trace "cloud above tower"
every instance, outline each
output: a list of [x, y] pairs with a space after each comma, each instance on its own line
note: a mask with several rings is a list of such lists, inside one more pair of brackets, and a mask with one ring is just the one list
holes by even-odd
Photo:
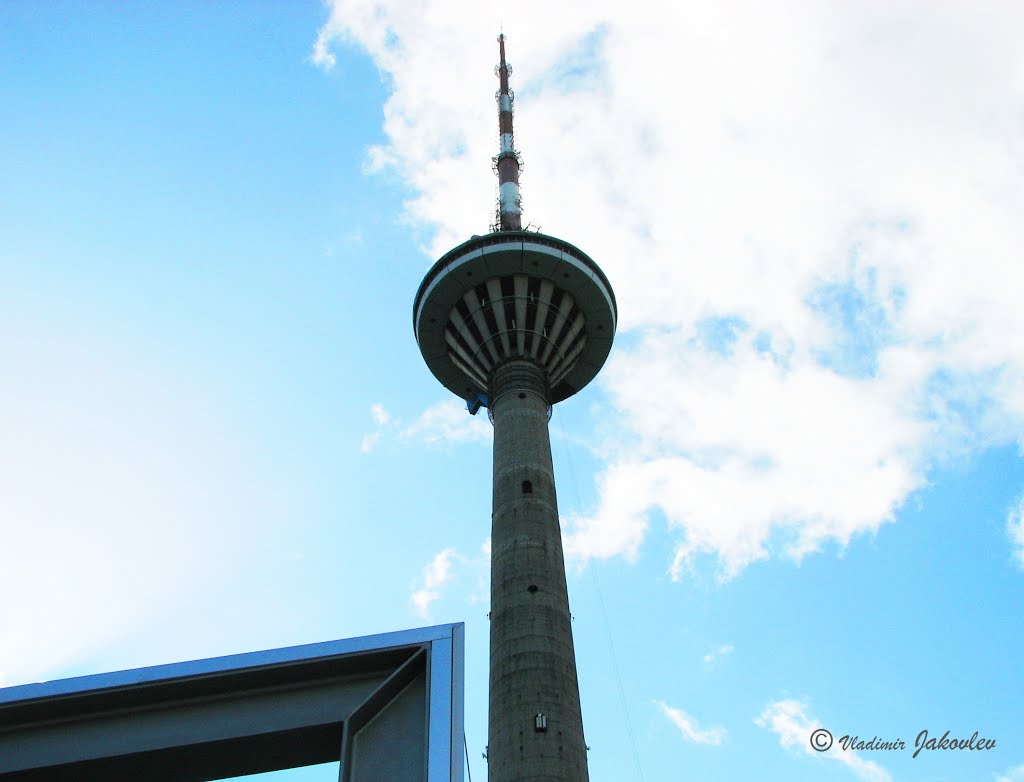
[[[1024, 246], [1021, 131], [1024, 60], [1011, 32], [1024, 23], [1020, 10], [1007, 5], [921, 9], [909, 1], [876, 6], [728, 3], [682, 9], [656, 4], [566, 3], [556, 15], [538, 2], [524, 2], [505, 24], [517, 93], [516, 144], [523, 152], [524, 220], [578, 244], [602, 266], [616, 290], [620, 317], [618, 341], [600, 382], [605, 390], [598, 505], [567, 523], [567, 551], [580, 557], [636, 556], [652, 523], [666, 523], [676, 536], [664, 565], [679, 577], [698, 557], [711, 556], [725, 577], [768, 555], [795, 557], [880, 529], [943, 460], [996, 444], [1024, 441], [1024, 275], [1015, 272]], [[434, 1], [419, 5], [334, 1], [312, 59], [328, 66], [331, 47], [344, 40], [363, 46], [389, 81], [383, 144], [369, 154], [370, 165], [397, 173], [408, 185], [407, 217], [433, 231], [428, 250], [435, 255], [485, 228], [494, 210], [490, 159], [496, 152], [493, 72], [498, 7]], [[460, 40], [460, 47], [438, 47], [437, 40]]]

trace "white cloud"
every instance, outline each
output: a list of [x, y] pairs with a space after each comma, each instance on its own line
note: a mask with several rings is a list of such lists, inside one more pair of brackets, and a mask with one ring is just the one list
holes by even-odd
[[1022, 495], [1008, 514], [1007, 529], [1013, 548], [1013, 554], [1016, 562], [1024, 569], [1024, 495]]
[[639, 444], [623, 449], [599, 481], [600, 509], [593, 517], [570, 520], [568, 550], [578, 556], [636, 555], [652, 507], [662, 511], [670, 526], [682, 532], [672, 567], [676, 577], [697, 552], [717, 553], [728, 575], [767, 555], [772, 534], [782, 534], [785, 553], [797, 558], [817, 549], [829, 538], [844, 544], [857, 532], [875, 529], [892, 515], [902, 497], [922, 482], [915, 461], [930, 428], [903, 413], [899, 386], [906, 382], [898, 371], [871, 381], [843, 378], [809, 360], [791, 359], [788, 369], [747, 341], [727, 357], [676, 344], [675, 336], [661, 334], [646, 337], [633, 354], [621, 355], [608, 370], [608, 386], [620, 409], [620, 420]]
[[726, 735], [726, 731], [722, 728], [714, 728], [703, 730], [698, 727], [694, 718], [682, 710], [671, 706], [663, 702], [657, 701], [656, 702], [663, 714], [675, 725], [686, 740], [696, 743], [718, 746], [722, 743]]
[[[517, 141], [527, 163], [523, 180], [526, 218], [592, 252], [615, 286], [620, 312], [620, 341], [601, 377], [614, 407], [597, 509], [568, 522], [567, 550], [578, 557], [636, 556], [657, 511], [678, 537], [671, 568], [676, 578], [701, 553], [718, 558], [725, 576], [774, 553], [796, 558], [881, 527], [944, 457], [1024, 437], [1024, 276], [1016, 273], [1024, 232], [1024, 147], [1019, 143], [1024, 102], [1024, 54], [1012, 33], [1024, 24], [1024, 7], [1011, 4], [945, 5], [924, 16], [916, 2], [834, 5], [793, 2], [770, 6], [742, 0], [686, 9], [657, 3], [567, 2], [552, 16], [546, 3], [525, 0], [505, 23], [518, 98]], [[494, 197], [488, 162], [494, 151], [493, 64], [499, 5], [335, 0], [312, 57], [322, 59], [341, 40], [363, 45], [390, 81], [382, 146], [371, 155], [374, 166], [392, 168], [413, 190], [407, 217], [436, 229], [429, 250], [435, 256], [487, 225]], [[484, 438], [450, 412], [410, 428], [428, 440]], [[435, 40], [460, 40], [459, 48], [437, 48]]]
[[891, 782], [892, 778], [889, 772], [875, 762], [865, 760], [853, 750], [843, 750], [838, 743], [833, 743], [832, 748], [821, 753], [812, 747], [810, 741], [811, 734], [822, 727], [816, 718], [806, 715], [806, 705], [794, 700], [780, 700], [768, 704], [755, 720], [755, 724], [772, 731], [778, 736], [780, 745], [785, 749], [828, 761], [833, 761], [844, 765], [863, 782]]
[[704, 655], [703, 660], [706, 665], [711, 665], [718, 659], [730, 654], [735, 650], [732, 644], [726, 644], [712, 650], [708, 653]]
[[456, 577], [456, 565], [460, 583], [472, 582], [473, 586], [461, 588], [467, 606], [488, 605], [490, 600], [489, 580], [490, 564], [490, 536], [481, 543], [479, 556], [462, 556], [453, 548], [445, 549], [437, 554], [423, 569], [422, 583], [411, 593], [410, 600], [417, 614], [428, 619], [431, 605], [442, 597], [443, 591]]
[[427, 444], [466, 442], [470, 441], [489, 442], [491, 438], [491, 427], [485, 414], [469, 415], [463, 403], [453, 399], [447, 399], [429, 407], [409, 426], [402, 431], [404, 437], [420, 439]]
[[322, 68], [326, 71], [331, 71], [336, 63], [336, 58], [334, 54], [327, 49], [325, 43], [321, 40], [324, 36], [320, 35], [314, 45], [314, 49], [310, 56], [310, 60], [316, 65]]
[[995, 777], [995, 782], [1024, 782], [1024, 765], [1019, 765]]
[[473, 572], [475, 579], [475, 585], [473, 589], [468, 591], [466, 597], [467, 606], [490, 605], [490, 573], [491, 551], [491, 539], [488, 535], [480, 546], [480, 555], [476, 557], [463, 559], [463, 563]]
[[370, 452], [376, 445], [379, 441], [384, 429], [393, 425], [397, 426], [398, 422], [394, 420], [383, 404], [378, 402], [371, 405], [370, 413], [373, 420], [378, 427], [376, 431], [364, 435], [361, 441], [360, 448], [361, 452], [365, 454]]
[[453, 561], [456, 555], [455, 549], [447, 548], [440, 552], [424, 567], [422, 577], [422, 585], [412, 593], [410, 599], [417, 614], [423, 618], [429, 618], [429, 610], [431, 605], [439, 599], [441, 595], [440, 590], [451, 580]]
[[371, 406], [371, 415], [376, 424], [383, 426], [387, 425], [391, 420], [391, 416], [382, 403], [376, 403]]

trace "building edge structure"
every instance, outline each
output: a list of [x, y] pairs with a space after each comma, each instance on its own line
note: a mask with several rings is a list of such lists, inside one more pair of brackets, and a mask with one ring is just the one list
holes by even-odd
[[340, 760], [339, 782], [381, 782], [414, 779], [424, 782], [463, 782], [463, 624], [457, 623], [11, 687], [0, 689], [0, 782], [107, 782], [111, 780], [144, 780], [148, 782], [195, 782], [236, 777]]
[[503, 36], [499, 36], [498, 91], [500, 150], [493, 162], [499, 178], [497, 220], [491, 233], [475, 237], [446, 253], [434, 264], [419, 287], [413, 306], [414, 333], [427, 366], [441, 384], [465, 400], [471, 414], [486, 406], [494, 427], [491, 580], [488, 775], [491, 782], [585, 781], [589, 779], [548, 425], [553, 405], [575, 394], [594, 378], [609, 355], [616, 327], [617, 311], [613, 289], [600, 268], [587, 254], [561, 239], [522, 229], [518, 176], [520, 162], [512, 131], [513, 96], [509, 86]]

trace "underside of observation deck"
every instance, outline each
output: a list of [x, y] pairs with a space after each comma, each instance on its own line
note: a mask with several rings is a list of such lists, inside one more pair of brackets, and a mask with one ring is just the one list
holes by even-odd
[[493, 372], [510, 360], [528, 360], [540, 366], [546, 375], [552, 404], [575, 394], [595, 376], [609, 354], [616, 326], [616, 305], [610, 284], [595, 262], [571, 244], [543, 234], [521, 231], [505, 231], [476, 237], [449, 252], [436, 263], [422, 283], [414, 304], [414, 326], [420, 349], [433, 375], [451, 391], [466, 399], [489, 394]]

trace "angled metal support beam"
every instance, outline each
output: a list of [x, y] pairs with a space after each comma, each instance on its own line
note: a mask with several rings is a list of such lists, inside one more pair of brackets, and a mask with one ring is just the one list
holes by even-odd
[[208, 780], [341, 760], [340, 780], [422, 779], [431, 782], [462, 782], [463, 625], [456, 624], [0, 689], [0, 782], [14, 781], [139, 779], [181, 782]]

